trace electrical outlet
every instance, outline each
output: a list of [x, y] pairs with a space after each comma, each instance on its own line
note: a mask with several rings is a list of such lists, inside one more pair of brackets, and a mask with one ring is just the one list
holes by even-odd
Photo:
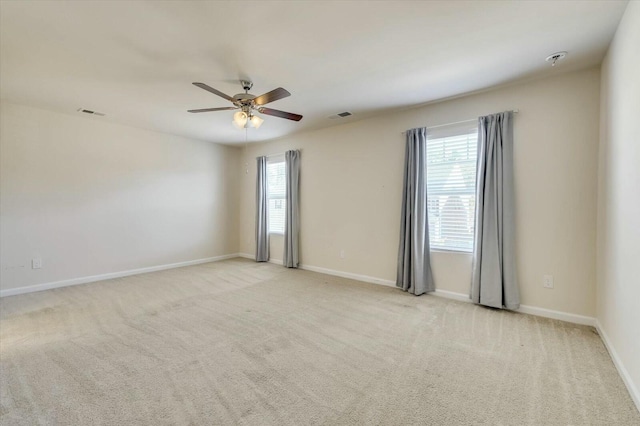
[[553, 289], [554, 287], [554, 283], [553, 276], [551, 275], [544, 275], [543, 278], [543, 286], [544, 288]]
[[345, 251], [343, 248], [340, 252], [340, 258], [344, 259], [345, 257]]
[[40, 258], [33, 258], [32, 261], [32, 269], [38, 269], [42, 268], [42, 259]]

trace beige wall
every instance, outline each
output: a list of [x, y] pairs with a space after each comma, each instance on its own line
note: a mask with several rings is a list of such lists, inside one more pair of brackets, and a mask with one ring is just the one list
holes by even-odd
[[[96, 118], [61, 114], [2, 102], [0, 144], [1, 286], [2, 290], [102, 274], [193, 260], [237, 252], [238, 169], [239, 149], [108, 123]], [[42, 257], [43, 269], [31, 269], [32, 257]]]
[[[107, 123], [95, 118], [74, 117], [7, 103], [2, 103], [2, 177], [2, 289], [10, 288], [229, 254], [254, 252], [255, 156], [302, 148], [301, 193], [301, 260], [303, 264], [394, 281], [395, 277], [404, 150], [402, 131], [417, 126], [445, 124], [511, 108], [521, 109], [515, 120], [518, 262], [523, 304], [587, 316], [595, 315], [595, 242], [599, 83], [599, 69], [591, 69], [477, 94], [317, 131], [307, 132], [241, 150]], [[438, 289], [467, 293], [472, 259], [469, 254], [434, 252], [433, 263]], [[282, 236], [272, 236], [272, 259], [282, 258]], [[542, 287], [543, 274], [554, 274], [556, 289], [549, 290]], [[29, 269], [31, 257], [41, 256], [45, 266], [40, 270]]]
[[601, 119], [601, 129], [598, 196], [598, 214], [597, 315], [601, 330], [605, 333], [609, 344], [626, 370], [623, 374], [640, 409], [640, 275], [638, 271], [640, 256], [640, 2], [630, 2], [620, 24], [613, 42], [602, 66]]
[[[301, 149], [301, 260], [302, 264], [395, 281], [404, 152], [403, 131], [413, 127], [445, 124], [505, 110], [517, 108], [520, 112], [515, 119], [515, 174], [518, 265], [523, 304], [587, 316], [595, 316], [595, 296], [596, 196], [599, 117], [599, 70], [595, 68], [468, 96], [339, 126], [300, 134], [263, 144], [250, 145], [241, 161], [248, 164], [249, 174], [241, 173], [241, 194], [240, 251], [249, 254], [254, 253], [255, 177], [255, 157], [295, 148]], [[436, 252], [431, 255], [438, 289], [468, 294], [471, 265], [470, 254]], [[272, 236], [272, 259], [282, 259], [282, 237]], [[542, 285], [543, 274], [554, 274], [555, 289], [544, 289]], [[339, 255], [343, 248], [346, 255], [343, 260]]]

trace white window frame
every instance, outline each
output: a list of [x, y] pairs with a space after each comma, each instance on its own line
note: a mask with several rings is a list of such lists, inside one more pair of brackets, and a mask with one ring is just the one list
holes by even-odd
[[[477, 122], [467, 122], [450, 125], [438, 126], [427, 128], [427, 197], [429, 221], [429, 239], [431, 251], [472, 253], [475, 237], [475, 185], [477, 169]], [[458, 164], [469, 175], [469, 165], [473, 165], [473, 180], [470, 185], [468, 180], [452, 177], [451, 174], [446, 175], [438, 175], [438, 169], [430, 161], [433, 157], [433, 153], [443, 149], [442, 159], [445, 160], [446, 138], [455, 138], [464, 135], [470, 135], [471, 146], [468, 141], [464, 147], [473, 147], [473, 152], [465, 152], [466, 158], [457, 162], [453, 161], [449, 164]], [[463, 231], [457, 245], [455, 239], [456, 231], [442, 224], [442, 220], [452, 219], [454, 228], [460, 218], [448, 218], [442, 213], [450, 197], [456, 197], [466, 214], [467, 233]], [[471, 240], [469, 246], [461, 247], [460, 242]], [[431, 185], [429, 183], [430, 178], [440, 181]], [[465, 183], [466, 188], [461, 188], [461, 182]], [[451, 242], [447, 244], [447, 238], [451, 238]], [[450, 189], [444, 188], [448, 185], [452, 186]], [[438, 214], [433, 214], [436, 209]]]
[[[286, 193], [281, 195], [279, 194], [272, 194], [269, 188], [269, 175], [267, 171], [267, 204], [268, 211], [267, 215], [268, 219], [267, 223], [268, 233], [278, 235], [284, 235], [284, 222], [282, 230], [271, 230], [270, 210], [271, 200], [281, 200], [284, 209], [286, 206]], [[284, 154], [280, 155], [274, 156], [268, 158], [267, 163], [267, 170], [268, 170], [269, 165], [274, 164], [282, 163], [283, 164], [285, 163]], [[286, 165], [284, 169], [285, 177], [286, 182]]]

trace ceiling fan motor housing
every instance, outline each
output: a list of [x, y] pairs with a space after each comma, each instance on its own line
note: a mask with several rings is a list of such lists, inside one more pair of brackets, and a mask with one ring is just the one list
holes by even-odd
[[234, 95], [234, 99], [239, 102], [243, 103], [247, 103], [253, 100], [256, 96], [246, 93], [242, 93]]
[[248, 115], [250, 115], [251, 110], [254, 109], [253, 99], [255, 99], [255, 96], [247, 93], [238, 94], [234, 95], [234, 104], [238, 107], [244, 112]]

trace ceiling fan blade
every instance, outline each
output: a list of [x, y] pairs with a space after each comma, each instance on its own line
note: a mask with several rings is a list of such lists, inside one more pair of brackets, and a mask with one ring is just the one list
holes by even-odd
[[254, 100], [255, 105], [259, 106], [287, 97], [291, 95], [288, 91], [280, 87], [257, 97]]
[[291, 120], [295, 121], [299, 121], [304, 117], [301, 115], [287, 112], [263, 107], [258, 109], [261, 113], [268, 115], [274, 116]]
[[203, 83], [195, 82], [191, 83], [200, 88], [210, 92], [234, 103], [234, 99], [226, 94], [215, 89]]
[[188, 112], [193, 113], [211, 112], [214, 111], [232, 110], [239, 109], [236, 107], [221, 107], [219, 108], [212, 108], [200, 109], [188, 110]]

